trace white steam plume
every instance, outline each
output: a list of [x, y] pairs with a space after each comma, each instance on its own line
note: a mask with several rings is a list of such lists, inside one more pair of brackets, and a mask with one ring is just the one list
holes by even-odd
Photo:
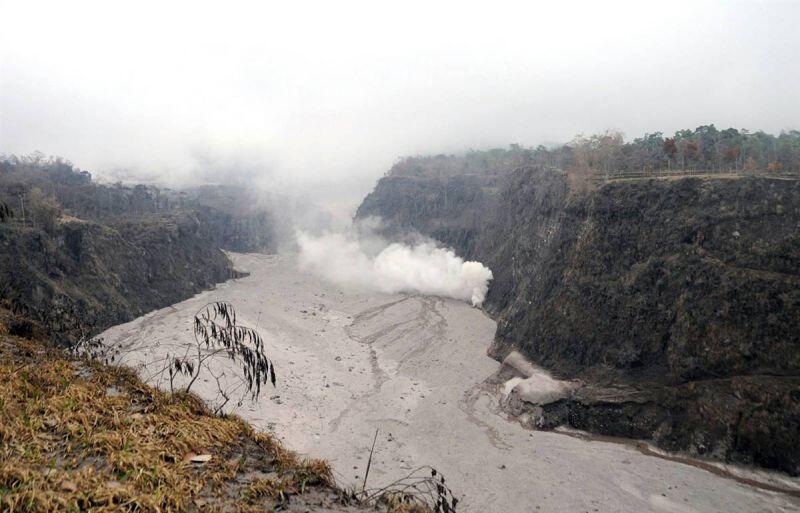
[[[397, 243], [383, 244], [373, 238], [369, 240], [347, 236], [339, 233], [328, 233], [316, 236], [298, 230], [297, 239], [300, 250], [300, 266], [332, 282], [386, 293], [409, 292], [443, 296], [471, 302], [475, 306], [480, 306], [485, 298], [492, 275], [492, 271], [479, 262], [462, 260], [452, 250], [436, 247], [433, 243], [427, 242], [411, 245]], [[383, 249], [377, 250], [376, 244]]]

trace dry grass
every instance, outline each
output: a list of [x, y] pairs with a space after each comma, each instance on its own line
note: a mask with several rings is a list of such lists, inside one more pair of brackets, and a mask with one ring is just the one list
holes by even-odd
[[[335, 510], [347, 509], [336, 502], [341, 493], [334, 489], [330, 469], [324, 461], [299, 459], [267, 434], [256, 434], [242, 419], [214, 417], [195, 396], [179, 395], [173, 398], [141, 383], [131, 371], [74, 359], [41, 343], [7, 335], [0, 328], [0, 510], [9, 512], [98, 511], [269, 511], [277, 508], [293, 510], [291, 503], [304, 502], [303, 510], [313, 510], [301, 494], [312, 495], [315, 502]], [[194, 454], [211, 454], [211, 461], [199, 464], [187, 460]]]

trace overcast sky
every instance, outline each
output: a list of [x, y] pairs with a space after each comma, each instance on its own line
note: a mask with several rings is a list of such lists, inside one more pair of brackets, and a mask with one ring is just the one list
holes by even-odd
[[98, 175], [128, 169], [138, 176], [180, 180], [211, 169], [232, 177], [253, 176], [253, 182], [310, 188], [350, 200], [364, 193], [398, 156], [521, 144], [566, 142], [576, 134], [618, 129], [629, 137], [710, 123], [776, 132], [800, 126], [800, 2], [545, 2], [391, 2], [276, 2], [78, 1], [0, 0], [0, 153], [26, 153], [36, 150], [65, 157]]

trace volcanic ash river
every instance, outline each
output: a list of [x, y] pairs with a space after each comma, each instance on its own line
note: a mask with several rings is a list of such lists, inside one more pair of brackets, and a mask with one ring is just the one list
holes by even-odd
[[[498, 391], [483, 382], [497, 372], [499, 364], [485, 355], [495, 331], [495, 323], [471, 304], [473, 290], [459, 290], [461, 300], [401, 293], [363, 291], [310, 272], [301, 270], [297, 257], [230, 254], [237, 268], [251, 273], [190, 299], [106, 331], [102, 337], [123, 349], [123, 364], [138, 367], [141, 375], [157, 385], [158, 360], [192, 342], [192, 318], [208, 302], [226, 300], [236, 307], [239, 323], [259, 329], [278, 373], [277, 388], [265, 388], [257, 402], [230, 403], [227, 411], [234, 411], [260, 429], [271, 431], [296, 452], [329, 460], [341, 485], [361, 485], [376, 428], [378, 435], [367, 487], [383, 486], [424, 465], [433, 465], [445, 475], [456, 496], [463, 498], [458, 510], [472, 512], [743, 512], [787, 512], [800, 510], [800, 499], [757, 489], [695, 467], [650, 456], [625, 445], [580, 439], [553, 432], [530, 431], [504, 417], [498, 406]], [[210, 375], [194, 390], [209, 401], [217, 400], [217, 384]], [[225, 360], [218, 365], [229, 375], [237, 370]]]

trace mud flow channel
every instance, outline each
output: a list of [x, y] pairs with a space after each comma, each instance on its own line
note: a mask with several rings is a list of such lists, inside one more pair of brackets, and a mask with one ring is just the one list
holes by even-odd
[[[250, 273], [191, 299], [112, 328], [102, 335], [108, 344], [120, 345], [125, 364], [136, 367], [151, 383], [167, 386], [159, 371], [166, 354], [180, 352], [193, 340], [191, 320], [200, 307], [219, 299], [234, 303], [241, 324], [258, 327], [277, 369], [277, 387], [265, 390], [257, 402], [229, 403], [226, 409], [237, 413], [258, 428], [274, 432], [288, 447], [306, 455], [330, 460], [340, 485], [361, 485], [373, 436], [379, 431], [367, 487], [383, 486], [424, 465], [432, 465], [445, 475], [456, 496], [462, 498], [459, 511], [478, 512], [790, 512], [800, 511], [800, 498], [754, 486], [684, 462], [657, 457], [632, 445], [552, 432], [528, 431], [499, 412], [497, 393], [482, 384], [498, 370], [499, 364], [485, 355], [495, 331], [495, 323], [480, 310], [455, 300], [407, 295], [388, 295], [346, 290], [301, 272], [292, 256], [230, 254], [237, 267]], [[206, 375], [195, 391], [209, 401], [219, 401], [215, 379]], [[780, 487], [799, 487], [796, 479], [758, 472], [758, 477]], [[217, 373], [233, 380], [237, 368], [219, 360]]]

